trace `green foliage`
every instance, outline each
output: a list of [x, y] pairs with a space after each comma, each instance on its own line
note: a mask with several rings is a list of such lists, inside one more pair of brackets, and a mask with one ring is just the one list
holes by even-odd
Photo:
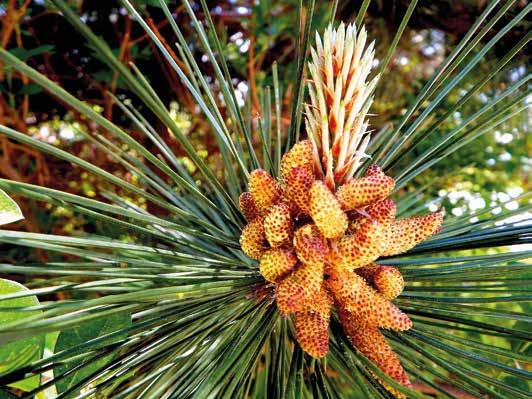
[[[20, 293], [24, 293], [29, 290], [17, 282], [0, 279], [0, 298], [3, 296], [10, 296], [14, 299], [0, 300], [0, 325], [4, 326], [14, 322], [23, 320], [32, 316], [37, 316], [42, 313], [40, 310], [24, 311], [24, 308], [32, 307], [40, 304], [35, 295], [27, 296], [21, 296]], [[22, 339], [2, 344], [0, 348], [0, 374], [2, 374], [21, 368], [42, 357], [44, 346], [44, 336], [40, 335], [36, 335]], [[30, 391], [38, 387], [40, 383], [40, 377], [38, 374], [10, 384], [10, 386], [26, 391]]]
[[0, 225], [6, 224], [17, 221], [23, 218], [22, 212], [16, 202], [11, 199], [3, 190], [0, 190]]
[[[112, 337], [106, 337], [116, 331], [124, 329], [131, 325], [131, 316], [127, 313], [121, 313], [106, 318], [85, 322], [71, 329], [64, 330], [59, 334], [54, 348], [55, 352], [60, 352], [71, 349], [79, 349], [83, 345], [90, 341], [103, 337], [110, 339], [99, 339], [100, 346], [108, 346], [123, 339], [128, 335], [124, 334], [115, 335]], [[89, 356], [75, 357], [72, 361], [64, 363], [54, 368], [54, 374], [57, 380], [56, 387], [59, 394], [66, 391], [75, 392], [75, 386], [83, 386], [84, 381], [94, 373], [103, 368], [114, 358], [113, 354], [107, 355], [99, 354], [95, 356]], [[66, 376], [59, 380], [59, 376], [63, 376], [64, 373]], [[71, 356], [76, 354], [71, 351]]]

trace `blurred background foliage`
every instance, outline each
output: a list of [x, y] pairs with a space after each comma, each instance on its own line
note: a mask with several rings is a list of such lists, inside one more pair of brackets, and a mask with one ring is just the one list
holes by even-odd
[[[149, 149], [154, 144], [140, 134], [113, 100], [113, 96], [129, 100], [156, 129], [187, 167], [193, 168], [176, 141], [161, 123], [141, 106], [118, 78], [52, 6], [41, 0], [2, 0], [0, 4], [0, 44], [79, 98], [91, 104], [93, 108], [129, 131], [132, 136]], [[228, 63], [239, 103], [252, 118], [256, 141], [260, 139], [259, 122], [267, 108], [272, 85], [272, 68], [277, 65], [282, 97], [281, 124], [288, 125], [293, 83], [297, 34], [297, 0], [251, 1], [207, 1], [224, 47], [223, 54]], [[493, 208], [494, 213], [514, 210], [520, 203], [512, 200], [529, 190], [531, 144], [526, 133], [529, 115], [525, 112], [509, 119], [496, 130], [482, 135], [457, 152], [445, 158], [428, 174], [419, 175], [403, 189], [413, 193], [422, 188], [436, 200], [430, 205], [434, 209], [443, 205], [450, 214], [460, 217], [484, 208]], [[373, 108], [372, 128], [377, 136], [382, 129], [397, 123], [417, 94], [455, 44], [464, 36], [486, 4], [486, 0], [442, 1], [420, 1], [378, 87]], [[116, 1], [77, 0], [69, 2], [84, 22], [106, 40], [120, 60], [141, 70], [146, 79], [171, 110], [172, 116], [222, 179], [224, 171], [213, 135], [190, 95], [143, 31]], [[93, 123], [70, 109], [69, 105], [57, 101], [21, 75], [0, 66], [0, 123], [9, 126], [69, 151], [134, 184], [141, 185], [136, 177], [106, 154], [96, 150], [95, 144], [85, 133], [90, 131], [102, 135], [113, 146], [113, 139]], [[135, 198], [70, 164], [0, 137], [0, 177], [33, 183], [98, 198], [115, 195], [140, 207], [149, 206], [139, 198]], [[74, 234], [96, 230], [92, 220], [58, 207], [41, 207], [32, 201], [19, 199], [26, 219], [12, 228], [31, 231]], [[376, 40], [377, 61], [384, 56], [409, 2], [400, 0], [371, 1], [365, 20], [370, 38]], [[500, 73], [487, 83], [463, 108], [469, 115], [503, 92], [509, 82], [515, 82], [527, 74], [527, 52], [523, 51]], [[163, 40], [175, 61], [186, 69], [186, 62], [174, 45], [175, 37], [156, 0], [135, 1], [143, 9], [149, 25]], [[215, 92], [219, 92], [214, 72], [192, 28], [190, 19], [181, 6], [172, 5], [172, 10], [196, 59], [201, 60], [202, 73]], [[448, 132], [463, 122], [461, 114], [446, 111], [477, 83], [472, 73], [468, 81], [452, 92], [431, 115], [426, 126], [444, 116], [443, 132]], [[481, 62], [479, 68], [489, 71], [528, 28], [525, 20], [501, 40]], [[336, 18], [346, 21], [355, 20], [362, 1], [340, 1]], [[433, 135], [414, 151], [402, 157], [392, 170], [396, 173], [445, 133]], [[317, 1], [313, 29], [324, 30], [330, 14], [329, 2]], [[522, 9], [526, 2], [522, 0], [495, 26], [485, 40], [489, 40], [498, 29]], [[44, 258], [44, 253], [25, 253], [21, 246], [4, 252], [12, 260], [36, 255]], [[204, 17], [199, 3], [192, 3], [200, 19]], [[223, 113], [224, 105], [221, 95], [217, 98]], [[122, 145], [122, 149], [135, 156], [135, 152]], [[149, 212], [162, 214], [162, 210], [149, 208]]]

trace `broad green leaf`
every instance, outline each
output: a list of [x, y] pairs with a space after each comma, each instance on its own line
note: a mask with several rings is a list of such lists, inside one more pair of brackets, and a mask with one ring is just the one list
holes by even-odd
[[[131, 317], [129, 313], [121, 313], [109, 317], [82, 323], [78, 326], [72, 329], [66, 330], [60, 333], [55, 346], [55, 353], [75, 347], [88, 341], [127, 327], [131, 325]], [[58, 392], [62, 393], [74, 387], [77, 383], [86, 378], [107, 364], [112, 360], [113, 354], [100, 357], [97, 361], [92, 360], [87, 366], [78, 369], [64, 378], [57, 381], [56, 386]], [[64, 363], [54, 368], [54, 374], [56, 378], [74, 367], [83, 363], [84, 359], [77, 359], [73, 361]], [[103, 342], [107, 344], [118, 341], [123, 337], [115, 338]]]
[[[39, 335], [28, 337], [5, 344], [0, 347], [0, 374], [19, 368], [29, 363], [42, 357], [44, 345], [44, 336]], [[42, 311], [23, 311], [21, 310], [9, 311], [4, 310], [7, 308], [19, 308], [40, 305], [36, 296], [28, 296], [0, 301], [0, 325], [10, 322], [17, 321], [30, 316], [34, 316]], [[16, 282], [4, 279], [0, 279], [0, 295], [5, 295], [27, 290], [27, 288]], [[38, 386], [40, 381], [39, 374], [26, 379], [9, 385], [11, 386], [26, 391], [32, 390]]]
[[0, 189], [0, 225], [2, 225], [14, 222], [23, 219], [24, 217], [19, 207], [4, 191]]

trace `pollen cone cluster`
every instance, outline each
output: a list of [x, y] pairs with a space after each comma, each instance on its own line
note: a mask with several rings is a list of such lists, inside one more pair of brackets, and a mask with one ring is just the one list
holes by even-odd
[[314, 171], [310, 141], [301, 141], [283, 158], [280, 182], [263, 170], [255, 170], [250, 175], [249, 192], [242, 193], [240, 202], [243, 214], [249, 219], [240, 240], [243, 251], [251, 258], [259, 260], [259, 269], [264, 278], [275, 285], [277, 306], [280, 312], [295, 315], [296, 337], [301, 347], [310, 355], [317, 358], [325, 357], [328, 350], [328, 327], [333, 306], [337, 308], [340, 319], [350, 341], [385, 373], [405, 386], [409, 386], [410, 382], [397, 357], [380, 331], [381, 328], [397, 331], [406, 331], [413, 325], [409, 317], [391, 302], [403, 291], [404, 279], [397, 268], [374, 264], [379, 257], [393, 255], [407, 251], [440, 229], [442, 213], [433, 213], [425, 216], [397, 219], [395, 203], [387, 198], [394, 186], [394, 180], [387, 176], [375, 165], [369, 168], [365, 176], [347, 181], [333, 193], [323, 181], [318, 179]]
[[[374, 263], [381, 257], [406, 252], [440, 229], [443, 216], [440, 212], [403, 219], [396, 219], [396, 205], [389, 197], [396, 183], [376, 165], [371, 165], [362, 178], [353, 177], [360, 165], [367, 145], [366, 117], [375, 80], [368, 84], [364, 81], [369, 72], [373, 56], [372, 46], [364, 51], [366, 32], [362, 29], [358, 34], [353, 26], [342, 26], [337, 30], [328, 29], [322, 40], [317, 36], [317, 49], [312, 52], [310, 91], [311, 104], [306, 107], [307, 133], [310, 139], [297, 142], [282, 160], [278, 180], [260, 168], [250, 173], [247, 192], [241, 193], [240, 208], [248, 223], [242, 231], [240, 242], [242, 250], [251, 258], [259, 261], [259, 270], [263, 277], [274, 285], [277, 308], [281, 313], [294, 315], [297, 341], [303, 350], [315, 358], [323, 358], [328, 352], [328, 327], [334, 307], [347, 336], [354, 346], [386, 374], [404, 386], [410, 386], [409, 378], [381, 330], [405, 331], [412, 327], [412, 321], [392, 302], [402, 291], [405, 283], [399, 269]], [[402, 396], [382, 381], [385, 387], [396, 396]]]

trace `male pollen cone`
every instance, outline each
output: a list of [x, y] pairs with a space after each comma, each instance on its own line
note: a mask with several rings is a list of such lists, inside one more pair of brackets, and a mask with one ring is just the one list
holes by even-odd
[[313, 176], [313, 163], [314, 161], [312, 151], [313, 151], [312, 144], [309, 140], [303, 140], [296, 143], [283, 157], [281, 163], [281, 176], [284, 181], [293, 169], [297, 167], [301, 167], [306, 170]]
[[396, 205], [394, 201], [390, 199], [384, 199], [373, 204], [369, 206], [365, 209], [366, 213], [375, 221], [383, 226], [387, 226], [395, 220], [397, 209]]
[[406, 252], [411, 249], [416, 245], [435, 233], [440, 229], [443, 218], [443, 212], [437, 212], [422, 216], [416, 216], [397, 220], [390, 225], [385, 233], [384, 246], [381, 256], [388, 256], [400, 254]]
[[250, 173], [249, 177], [248, 186], [254, 202], [259, 212], [265, 212], [270, 207], [276, 203], [281, 193], [281, 190], [278, 184], [270, 174], [262, 169], [256, 169]]
[[239, 206], [242, 213], [248, 222], [253, 220], [260, 215], [260, 214], [253, 200], [253, 198], [250, 192], [243, 192], [239, 198]]
[[262, 276], [267, 280], [271, 282], [276, 282], [280, 279], [288, 274], [295, 266], [297, 262], [297, 258], [294, 252], [291, 248], [272, 248], [265, 251], [260, 259], [259, 269]]
[[263, 217], [259, 217], [247, 224], [242, 231], [240, 238], [240, 244], [243, 251], [246, 255], [253, 259], [259, 260], [266, 248], [266, 236], [264, 230], [263, 221]]
[[328, 294], [326, 289], [322, 287], [315, 297], [314, 300], [307, 310], [296, 312], [295, 317], [295, 324], [296, 338], [302, 349], [311, 356], [317, 358], [322, 358], [327, 354], [329, 338], [328, 333], [328, 329], [330, 318], [332, 303], [332, 299]]
[[326, 240], [317, 227], [313, 224], [306, 224], [295, 231], [294, 238], [294, 246], [298, 259], [302, 262], [307, 264], [320, 263], [324, 262], [329, 250]]
[[343, 305], [345, 309], [353, 314], [364, 323], [370, 326], [390, 329], [396, 331], [405, 331], [412, 327], [412, 323], [407, 315], [367, 284], [363, 278], [353, 272], [343, 271], [334, 271], [327, 281], [328, 286], [333, 294], [337, 302]]
[[270, 208], [267, 215], [264, 219], [264, 229], [266, 237], [272, 247], [276, 247], [290, 243], [293, 233], [293, 224], [289, 207], [283, 203], [279, 205], [275, 205]]
[[320, 290], [323, 281], [324, 263], [313, 263], [311, 264], [301, 264], [289, 275], [278, 284], [276, 288], [276, 299], [279, 310], [284, 313], [291, 313], [306, 310], [312, 303], [316, 295]]
[[315, 180], [310, 191], [310, 196], [311, 202], [310, 206], [311, 216], [318, 228], [326, 238], [340, 238], [346, 231], [348, 224], [347, 216], [343, 211], [335, 196], [323, 181]]
[[394, 299], [400, 295], [404, 288], [404, 280], [402, 275], [398, 269], [392, 266], [380, 265], [372, 265], [356, 269], [356, 273], [362, 277], [387, 299], [390, 300]]
[[[413, 387], [408, 376], [402, 366], [399, 359], [381, 332], [375, 327], [368, 326], [361, 322], [351, 313], [344, 311], [339, 312], [343, 328], [351, 343], [387, 375], [406, 387]], [[395, 389], [382, 381], [380, 381], [387, 390], [391, 392], [398, 398], [405, 398], [404, 394], [400, 393]]]
[[284, 180], [284, 189], [288, 198], [292, 201], [306, 214], [310, 214], [310, 190], [314, 181], [314, 177], [308, 169], [304, 167], [299, 166], [292, 169], [286, 176]]
[[384, 234], [383, 226], [369, 218], [362, 218], [355, 230], [352, 234], [346, 235], [339, 241], [338, 247], [340, 264], [339, 266], [348, 270], [352, 270], [356, 268], [364, 266], [375, 261], [380, 255], [382, 251]]
[[377, 174], [367, 175], [358, 179], [351, 179], [343, 185], [339, 187], [336, 193], [339, 202], [344, 210], [351, 210], [363, 207], [385, 198], [391, 194], [395, 184], [394, 179], [382, 173], [375, 173]]

